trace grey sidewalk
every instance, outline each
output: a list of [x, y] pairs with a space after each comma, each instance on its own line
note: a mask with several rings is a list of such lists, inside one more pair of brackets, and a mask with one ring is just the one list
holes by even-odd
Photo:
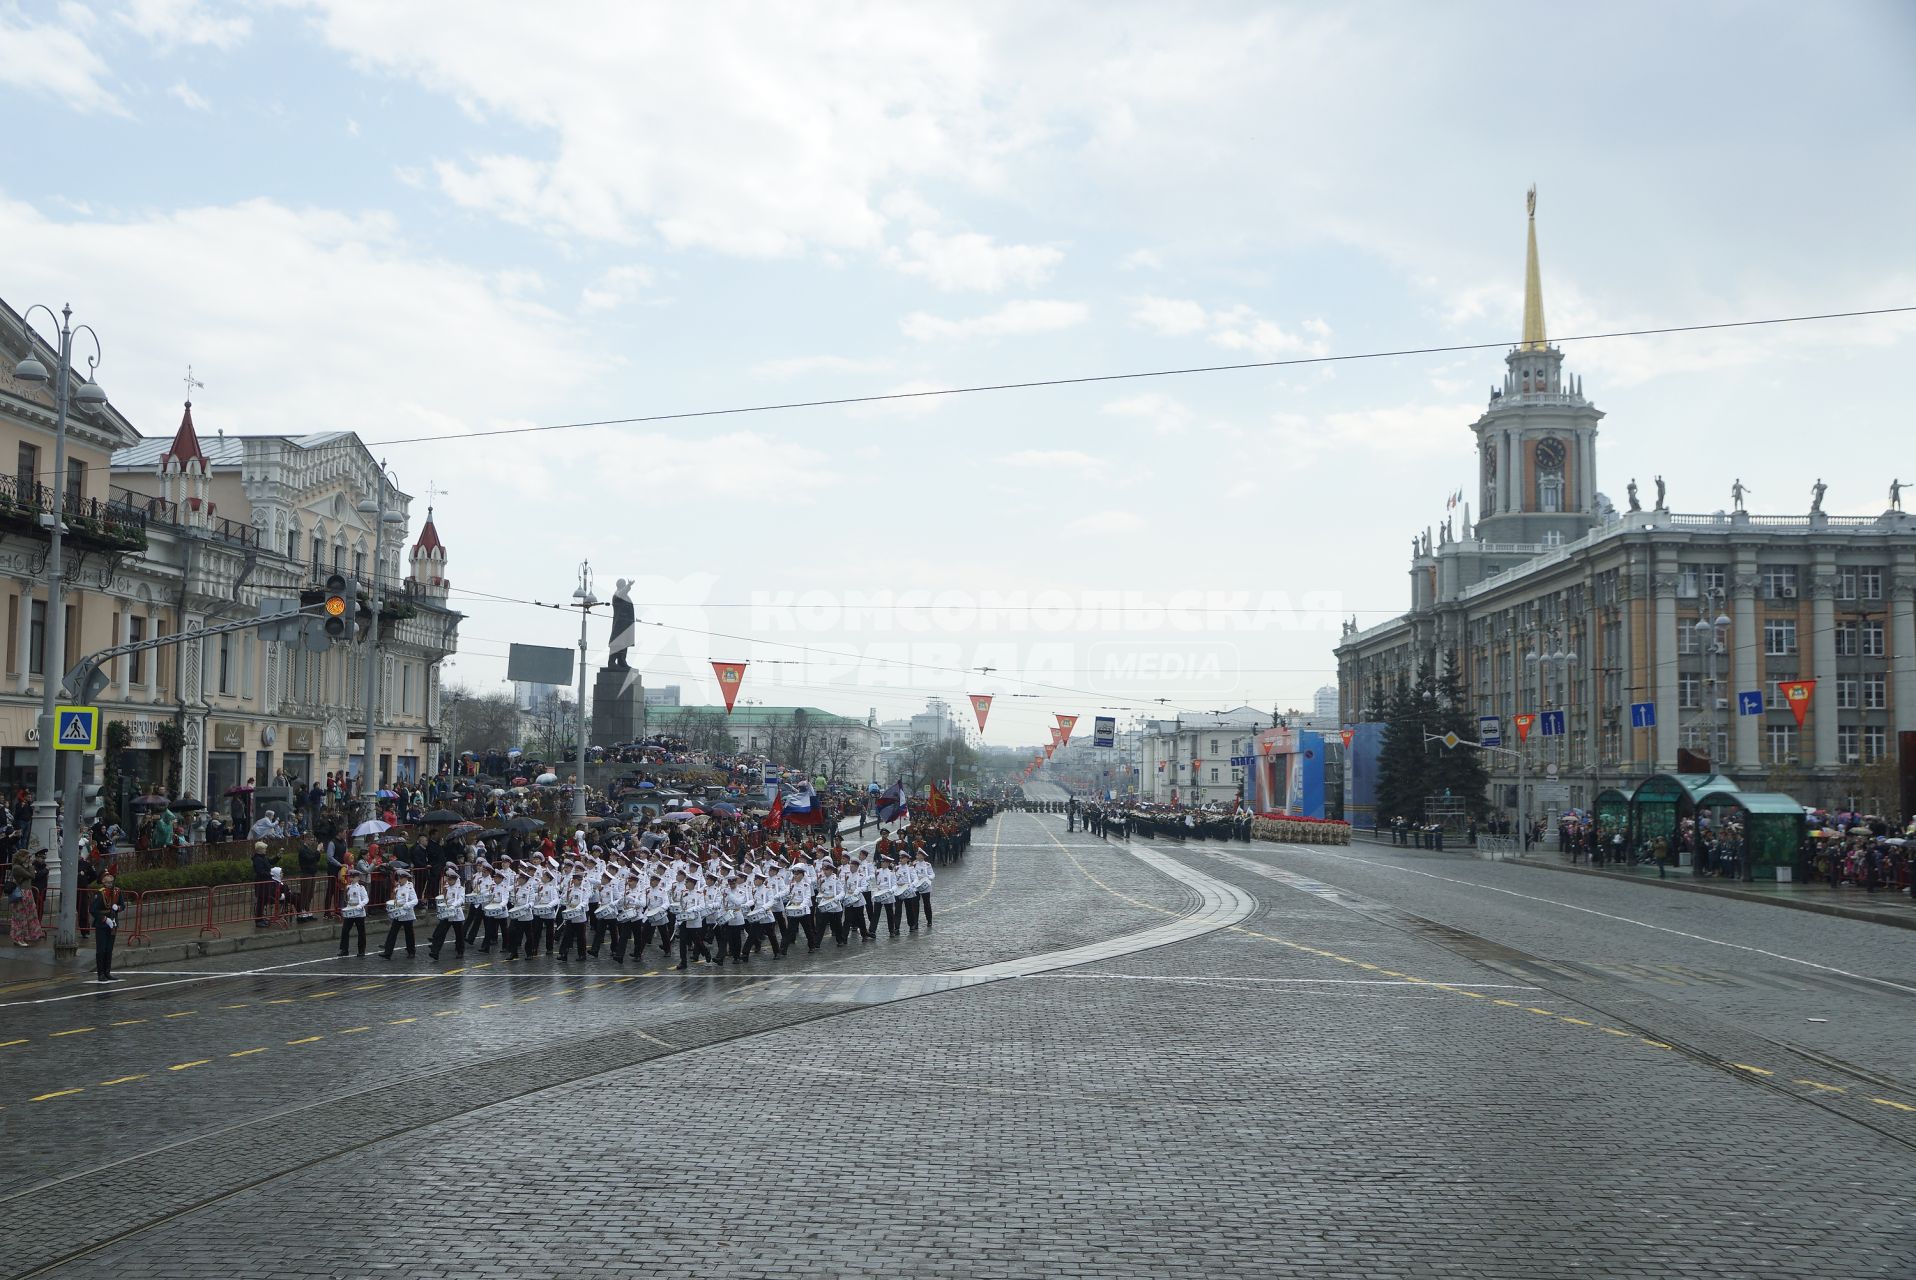
[[[1548, 846], [1505, 861], [1511, 864], [1572, 874], [1635, 882], [1682, 892], [1699, 893], [1901, 928], [1916, 929], [1916, 902], [1900, 890], [1886, 889], [1872, 894], [1859, 888], [1833, 888], [1821, 883], [1733, 882], [1695, 876], [1687, 869], [1670, 868], [1661, 879], [1652, 865], [1627, 868], [1599, 868], [1584, 864], [1574, 864]], [[1470, 846], [1451, 844], [1443, 852], [1466, 857], [1472, 853]], [[1365, 836], [1374, 845], [1409, 849], [1388, 839]]]

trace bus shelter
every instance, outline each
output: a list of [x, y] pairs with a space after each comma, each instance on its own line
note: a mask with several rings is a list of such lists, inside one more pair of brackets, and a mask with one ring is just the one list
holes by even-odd
[[1678, 830], [1683, 819], [1694, 818], [1700, 796], [1715, 793], [1736, 793], [1739, 789], [1733, 780], [1720, 774], [1656, 774], [1647, 779], [1634, 790], [1628, 802], [1628, 842], [1634, 850], [1660, 837], [1672, 851], [1676, 850]]
[[1777, 879], [1777, 867], [1793, 867], [1805, 833], [1806, 821], [1803, 806], [1789, 795], [1775, 792], [1745, 792], [1734, 789], [1716, 788], [1698, 798], [1697, 808], [1717, 811], [1719, 831], [1727, 815], [1743, 829], [1743, 855], [1750, 877], [1759, 879]]
[[1628, 830], [1630, 798], [1626, 793], [1614, 788], [1608, 788], [1599, 793], [1595, 801], [1594, 808], [1598, 830], [1606, 834]]

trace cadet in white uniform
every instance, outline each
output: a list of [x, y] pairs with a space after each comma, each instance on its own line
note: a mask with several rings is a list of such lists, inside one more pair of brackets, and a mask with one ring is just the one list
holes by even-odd
[[416, 951], [414, 934], [418, 893], [407, 870], [395, 870], [392, 895], [386, 904], [389, 920], [389, 927], [382, 950], [382, 957], [391, 961], [396, 941], [403, 929], [408, 959], [414, 957]]
[[448, 863], [443, 872], [436, 906], [437, 920], [434, 931], [429, 941], [428, 952], [431, 959], [438, 960], [446, 937], [450, 934], [454, 941], [457, 956], [463, 958], [466, 947], [465, 925], [466, 913], [466, 896], [456, 864]]
[[357, 937], [357, 956], [364, 957], [366, 950], [366, 935], [365, 920], [369, 899], [363, 871], [356, 869], [351, 872], [350, 880], [341, 905], [342, 928], [338, 953], [342, 957], [348, 956], [348, 939], [356, 933]]

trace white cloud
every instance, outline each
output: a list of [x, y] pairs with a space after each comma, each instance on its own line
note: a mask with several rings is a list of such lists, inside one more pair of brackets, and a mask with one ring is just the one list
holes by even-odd
[[1108, 415], [1137, 418], [1147, 422], [1160, 434], [1172, 434], [1183, 430], [1190, 425], [1194, 416], [1191, 410], [1176, 398], [1157, 392], [1147, 392], [1106, 403], [1100, 411]]
[[1129, 511], [1107, 510], [1078, 517], [1068, 522], [1064, 527], [1066, 534], [1074, 536], [1092, 536], [1113, 535], [1134, 531], [1145, 527], [1141, 517]]
[[910, 233], [905, 250], [888, 250], [887, 261], [904, 274], [922, 277], [939, 289], [997, 292], [1012, 286], [1032, 287], [1044, 282], [1063, 258], [1061, 250], [1046, 246], [998, 244], [989, 236], [971, 232], [946, 235], [922, 229]]
[[1208, 322], [1206, 310], [1196, 301], [1148, 296], [1137, 300], [1131, 315], [1134, 322], [1164, 336], [1186, 336], [1203, 331]]
[[206, 112], [211, 110], [211, 103], [184, 81], [178, 81], [166, 91], [190, 110]]
[[56, 100], [82, 112], [126, 113], [115, 94], [107, 86], [111, 70], [80, 34], [90, 24], [91, 12], [82, 8], [62, 8], [63, 22], [34, 22], [9, 9], [0, 9], [0, 85]]
[[1159, 255], [1152, 250], [1140, 248], [1127, 254], [1119, 261], [1119, 268], [1126, 271], [1139, 270], [1162, 270], [1164, 265]]
[[753, 366], [752, 372], [757, 377], [771, 379], [784, 379], [820, 373], [857, 374], [883, 371], [889, 367], [889, 361], [878, 359], [865, 359], [828, 355], [783, 358], [761, 362]]
[[1084, 323], [1088, 316], [1088, 309], [1084, 303], [1058, 300], [1018, 300], [985, 315], [953, 320], [918, 311], [907, 316], [900, 324], [905, 335], [920, 341], [982, 337], [1022, 336], [1065, 329]]
[[588, 286], [582, 291], [581, 306], [586, 311], [604, 311], [613, 309], [637, 300], [645, 294], [655, 282], [656, 276], [651, 268], [642, 264], [629, 264], [612, 268], [602, 274], [594, 284]]
[[203, 45], [223, 50], [234, 48], [250, 35], [251, 21], [245, 14], [215, 15], [202, 0], [130, 0], [119, 18], [132, 29], [166, 51], [180, 46]]
[[1406, 458], [1445, 458], [1467, 467], [1471, 457], [1465, 428], [1482, 414], [1482, 404], [1410, 404], [1334, 412], [1315, 417], [1289, 413], [1272, 415], [1269, 432], [1259, 444], [1273, 453], [1278, 464], [1304, 465], [1329, 454], [1357, 460], [1400, 461]]
[[1106, 465], [1105, 461], [1080, 451], [1065, 449], [1027, 449], [1013, 452], [998, 459], [1002, 464], [1011, 467], [1041, 469], [1049, 471], [1070, 470], [1088, 473], [1102, 471]]

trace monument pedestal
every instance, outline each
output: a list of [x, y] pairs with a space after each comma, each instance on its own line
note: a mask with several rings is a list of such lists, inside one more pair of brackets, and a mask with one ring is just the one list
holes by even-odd
[[646, 731], [642, 680], [636, 672], [608, 667], [600, 669], [595, 680], [592, 702], [590, 744], [596, 747], [610, 747], [617, 743], [630, 742], [643, 737]]

